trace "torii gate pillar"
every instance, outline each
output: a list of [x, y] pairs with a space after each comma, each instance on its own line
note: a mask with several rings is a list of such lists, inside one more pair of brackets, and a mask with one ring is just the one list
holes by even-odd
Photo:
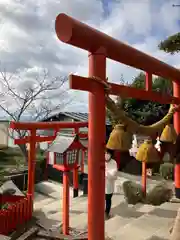
[[[106, 116], [106, 108], [104, 87], [101, 84], [93, 83], [92, 84], [93, 91], [89, 93], [89, 118], [88, 120], [89, 124], [88, 137], [89, 141], [88, 152], [88, 239], [94, 240], [96, 239], [101, 240], [105, 239], [104, 221], [105, 201], [105, 158], [104, 154], [105, 142], [106, 122], [105, 124]], [[106, 57], [105, 52], [103, 48], [99, 48], [99, 50], [94, 53], [89, 53], [89, 77], [95, 76], [105, 80], [106, 78]]]
[[[176, 162], [175, 169], [175, 193], [176, 197], [180, 199], [180, 163]], [[178, 135], [180, 134], [180, 111], [177, 111], [174, 115], [174, 127]], [[173, 83], [173, 95], [178, 98], [180, 99], [180, 83], [174, 82]]]

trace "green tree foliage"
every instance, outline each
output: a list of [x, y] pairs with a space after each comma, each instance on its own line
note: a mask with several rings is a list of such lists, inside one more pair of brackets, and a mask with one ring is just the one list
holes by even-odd
[[163, 41], [161, 41], [158, 47], [160, 48], [158, 49], [165, 51], [167, 53], [169, 53], [174, 54], [179, 52], [180, 50], [180, 32], [175, 34], [171, 36], [170, 36], [166, 39]]
[[[163, 105], [155, 102], [147, 101], [136, 99], [131, 98], [122, 100], [119, 96], [115, 104], [119, 107], [123, 107], [124, 109], [131, 118], [142, 124], [148, 125], [158, 121], [166, 114], [170, 106], [165, 104]], [[162, 94], [167, 94], [172, 95], [172, 85], [171, 81], [168, 80], [160, 77], [157, 77], [153, 79], [153, 86], [152, 86], [154, 91], [164, 93]], [[137, 77], [134, 78], [132, 83], [129, 86], [138, 88], [143, 89], [145, 88], [145, 75], [144, 73], [140, 73]]]

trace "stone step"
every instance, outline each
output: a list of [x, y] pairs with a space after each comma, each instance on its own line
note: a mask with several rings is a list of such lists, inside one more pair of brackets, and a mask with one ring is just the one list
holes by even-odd
[[[125, 217], [130, 217], [136, 218], [142, 216], [143, 213], [146, 213], [150, 211], [151, 210], [145, 209], [145, 207], [152, 208], [152, 206], [148, 205], [146, 206], [141, 204], [133, 206], [134, 205], [129, 205], [123, 201], [123, 196], [119, 195], [114, 195], [112, 201], [112, 213], [113, 215], [117, 215], [119, 214]], [[37, 208], [37, 204], [35, 204], [35, 212], [36, 210], [40, 210], [46, 214], [54, 214], [58, 212], [62, 212], [62, 200], [56, 200], [52, 202], [51, 202], [46, 205], [42, 205], [40, 202]], [[82, 212], [83, 212], [87, 213], [88, 207], [87, 201], [87, 197], [81, 197], [77, 198], [71, 199], [70, 206], [70, 212], [76, 212], [80, 214]], [[139, 208], [139, 211], [137, 211], [137, 208]]]
[[83, 229], [87, 228], [88, 222], [88, 213], [81, 213], [81, 214], [74, 216], [70, 218], [70, 227], [79, 229]]
[[34, 205], [34, 207], [35, 209], [40, 208], [47, 206], [47, 205], [52, 203], [59, 200], [56, 199], [45, 195], [44, 195], [38, 192], [35, 192]]
[[43, 208], [44, 207], [48, 205], [49, 204], [53, 203], [54, 201], [54, 199], [52, 198], [48, 198], [40, 201], [35, 202], [37, 201], [34, 201], [34, 210]]
[[[177, 213], [177, 209], [180, 207], [180, 203], [165, 203], [160, 206], [153, 206], [145, 204], [128, 205], [125, 201], [122, 192], [122, 182], [127, 179], [121, 177], [117, 182], [116, 190], [113, 196], [112, 201], [112, 216], [114, 216], [105, 222], [105, 229], [106, 235], [113, 239], [139, 240], [168, 239], [169, 237], [169, 230]], [[58, 228], [62, 223], [62, 200], [61, 195], [63, 186], [58, 183], [46, 182], [41, 185], [45, 189], [47, 197], [42, 194], [37, 193], [35, 197], [35, 202], [34, 206], [35, 210], [35, 214], [43, 224], [47, 226], [47, 229]], [[83, 229], [87, 228], [88, 212], [88, 201], [87, 197], [79, 196], [78, 198], [74, 198], [70, 197], [70, 227], [74, 228]], [[50, 197], [52, 195], [54, 199]]]
[[114, 234], [114, 232], [118, 231], [126, 226], [127, 226], [133, 222], [134, 221], [136, 221], [143, 216], [148, 213], [154, 210], [155, 208], [155, 206], [141, 204], [133, 205], [129, 205], [125, 202], [112, 209], [112, 214], [114, 214], [114, 217], [110, 218], [105, 224], [106, 228], [106, 232], [109, 237], [116, 237], [112, 235]]
[[55, 229], [59, 229], [62, 224], [63, 223], [59, 221], [59, 218], [58, 220], [50, 219], [49, 219], [45, 216], [38, 216], [38, 219], [37, 224], [44, 228], [46, 231], [54, 229], [57, 230]]
[[[62, 222], [62, 212], [58, 212], [54, 213], [51, 212], [47, 213], [39, 211], [35, 211], [33, 215], [34, 216], [37, 218], [38, 222], [39, 223], [44, 227], [48, 229], [57, 228], [57, 227], [61, 226]], [[70, 216], [71, 218], [71, 213]]]
[[172, 224], [171, 222], [170, 224], [168, 224], [165, 226], [164, 226], [157, 231], [148, 239], [145, 240], [153, 240], [153, 238], [156, 239], [157, 237], [157, 240], [160, 239], [158, 240], [162, 239], [165, 240], [169, 240], [170, 238], [170, 233], [169, 231]]
[[125, 202], [125, 200], [124, 195], [120, 194], [113, 194], [112, 199], [112, 207], [114, 207], [124, 202]]
[[37, 192], [41, 192], [39, 193], [43, 192], [46, 196], [47, 195], [55, 191], [61, 192], [59, 191], [62, 191], [58, 189], [61, 189], [57, 186], [61, 184], [56, 183], [53, 183], [48, 181], [44, 181], [42, 182], [41, 182], [35, 185], [35, 191]]
[[[112, 206], [112, 213], [113, 215], [117, 215], [119, 214], [127, 218], [127, 217], [131, 217], [136, 218], [141, 216], [145, 213], [147, 213], [151, 211], [151, 210], [155, 208], [153, 206], [140, 204], [136, 206], [130, 205], [129, 205], [123, 201], [124, 202], [120, 202], [119, 200], [119, 196], [114, 196]], [[72, 200], [70, 207], [70, 211], [73, 212], [83, 212], [87, 213], [88, 209], [87, 198], [83, 198], [79, 197], [81, 198], [73, 199]], [[42, 210], [46, 213], [46, 214], [50, 212], [50, 211], [55, 213], [56, 212], [62, 212], [62, 200], [58, 200], [49, 204], [46, 206], [44, 206]]]
[[[50, 214], [43, 214], [43, 213], [35, 215], [36, 216], [38, 220], [43, 226], [48, 227], [48, 229], [56, 228], [60, 226], [62, 224], [63, 214], [62, 212], [56, 212], [58, 213]], [[70, 226], [71, 228], [84, 229], [86, 226], [87, 228], [87, 220], [88, 214], [86, 213], [77, 214], [77, 213], [70, 212], [69, 216]]]
[[77, 201], [74, 205], [73, 203], [70, 209], [73, 211], [80, 212], [86, 212], [87, 214], [88, 210], [88, 201], [86, 200], [83, 201], [82, 199], [81, 201]]
[[[87, 213], [87, 199], [83, 198], [85, 199], [81, 198], [83, 199], [78, 199], [78, 201], [74, 202], [70, 208], [70, 212], [69, 210], [70, 215], [77, 215], [77, 216], [84, 212]], [[53, 209], [51, 205], [50, 208], [43, 209], [43, 212], [47, 215], [49, 216], [47, 217], [54, 219], [54, 215], [62, 215], [62, 204], [61, 207], [57, 208], [55, 208]]]
[[[35, 191], [39, 193], [41, 193], [47, 196], [53, 197], [58, 199], [63, 197], [63, 184], [55, 182], [49, 181], [44, 181], [42, 182], [41, 182], [35, 185]], [[73, 197], [73, 189], [74, 188], [70, 187], [70, 196]], [[82, 195], [83, 194], [81, 190], [79, 190], [79, 195]]]
[[161, 204], [162, 205], [155, 207], [159, 209], [159, 208], [165, 210], [169, 210], [174, 211], [178, 212], [177, 211], [180, 207], [180, 203], [179, 202], [175, 203], [171, 202], [168, 202]]
[[36, 192], [34, 192], [34, 202], [42, 201], [43, 200], [47, 199], [47, 196], [44, 195]]
[[[42, 203], [40, 202], [34, 204], [34, 210], [40, 210], [47, 214], [48, 212], [52, 211], [56, 212], [60, 212], [62, 211], [62, 207], [63, 203], [62, 199], [58, 199], [60, 200], [52, 200], [54, 201], [47, 200], [46, 203], [44, 199]], [[70, 210], [75, 209], [76, 211], [76, 209], [80, 211], [85, 210], [87, 211], [87, 198], [85, 197], [80, 197], [76, 198], [71, 198], [70, 201]]]
[[[135, 219], [140, 216], [135, 216], [136, 210], [135, 206], [128, 206], [125, 202], [124, 205], [122, 205], [120, 210], [118, 210], [125, 213], [123, 214], [127, 216], [125, 217], [123, 217], [116, 215], [111, 218], [105, 222], [105, 226], [106, 232], [109, 237], [115, 232], [113, 231], [118, 231], [120, 227], [121, 228], [135, 220]], [[77, 216], [75, 215], [70, 218], [70, 226], [76, 228], [85, 228], [87, 225], [87, 219], [88, 215], [87, 212], [85, 212]], [[141, 216], [145, 213], [146, 213], [152, 210], [153, 208], [153, 206], [145, 205], [145, 206], [141, 204], [140, 206], [139, 204], [139, 209], [142, 210]], [[76, 211], [76, 207], [72, 209], [74, 210], [75, 209]], [[127, 205], [126, 206], [126, 207], [123, 206]], [[130, 214], [131, 211], [131, 216]]]
[[[51, 196], [44, 195], [38, 192], [35, 192], [36, 196], [34, 199], [34, 202], [37, 203], [48, 199], [52, 199], [54, 201], [62, 201], [62, 199], [60, 196], [59, 198], [55, 198]], [[79, 196], [75, 198], [70, 196], [69, 196], [70, 198], [70, 202], [71, 200], [76, 201], [78, 199], [83, 199], [88, 197], [85, 195], [79, 195]]]
[[114, 215], [118, 215], [125, 218], [130, 217], [136, 218], [140, 217], [144, 214], [152, 210], [152, 208], [148, 208], [149, 206], [150, 205], [145, 206], [142, 204], [132, 205], [128, 204], [124, 201], [123, 201], [118, 204], [118, 202], [113, 203], [112, 205], [111, 214]]
[[156, 206], [151, 205], [147, 204], [138, 204], [136, 205], [135, 206], [137, 211], [145, 214], [148, 213], [152, 212], [155, 208], [156, 210]]
[[129, 240], [133, 238], [135, 240], [145, 240], [151, 237], [157, 232], [161, 230], [162, 226], [164, 227], [162, 228], [169, 228], [170, 224], [172, 224], [173, 219], [171, 218], [160, 217], [150, 214], [144, 214], [143, 216], [131, 221], [130, 223], [125, 225], [124, 227], [120, 228], [112, 234], [113, 239], [124, 239]]
[[116, 215], [114, 216], [105, 222], [105, 231], [107, 235], [107, 236], [112, 237], [113, 233], [117, 231], [118, 231], [118, 229], [123, 227], [127, 224], [131, 222], [133, 218], [124, 218], [120, 216]]
[[[61, 211], [62, 212], [57, 212], [53, 214], [48, 214], [46, 215], [48, 219], [55, 220], [61, 222], [62, 222], [63, 216], [63, 212]], [[71, 219], [73, 217], [77, 217], [77, 214], [72, 212], [69, 213], [69, 218]]]

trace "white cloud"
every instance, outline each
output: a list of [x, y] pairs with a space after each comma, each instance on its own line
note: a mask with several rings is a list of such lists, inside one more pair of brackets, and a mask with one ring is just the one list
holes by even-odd
[[[178, 0], [135, 0], [109, 0], [109, 4], [110, 14], [104, 18], [104, 9], [101, 0], [92, 0], [90, 1], [80, 0], [0, 0], [0, 10], [1, 14], [0, 21], [0, 54], [2, 63], [9, 72], [19, 72], [26, 78], [32, 77], [37, 69], [47, 68], [53, 75], [65, 75], [75, 71], [79, 75], [88, 76], [88, 57], [85, 51], [72, 47], [61, 42], [57, 39], [54, 28], [55, 19], [58, 14], [63, 12], [77, 19], [97, 28], [113, 37], [125, 42], [140, 50], [152, 55], [162, 60], [175, 66], [180, 66], [180, 60], [178, 55], [172, 56], [158, 50], [157, 46], [159, 41], [179, 30], [178, 22], [180, 14], [180, 8], [173, 8], [172, 5], [178, 3]], [[133, 77], [137, 75], [138, 70], [132, 68], [109, 60], [107, 62], [107, 75], [112, 82], [118, 82], [122, 73], [126, 81], [131, 81]], [[70, 93], [76, 100], [65, 110], [80, 111], [87, 111], [87, 93], [76, 91], [70, 91]]]

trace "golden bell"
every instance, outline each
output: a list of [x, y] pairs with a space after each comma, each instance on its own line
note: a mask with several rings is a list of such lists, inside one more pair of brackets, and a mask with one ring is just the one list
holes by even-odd
[[160, 141], [164, 142], [175, 143], [177, 138], [177, 134], [174, 128], [173, 124], [168, 124], [170, 125], [166, 125], [166, 126], [162, 132], [161, 136], [160, 137]]
[[116, 124], [114, 128], [110, 135], [108, 142], [106, 146], [108, 149], [124, 151], [128, 151], [131, 147], [132, 143], [132, 134], [126, 131], [125, 130], [125, 126], [122, 124]]
[[154, 146], [152, 142], [152, 140], [145, 140], [144, 143], [141, 144], [136, 155], [136, 160], [144, 162], [151, 163], [159, 162], [160, 160], [157, 149]]

